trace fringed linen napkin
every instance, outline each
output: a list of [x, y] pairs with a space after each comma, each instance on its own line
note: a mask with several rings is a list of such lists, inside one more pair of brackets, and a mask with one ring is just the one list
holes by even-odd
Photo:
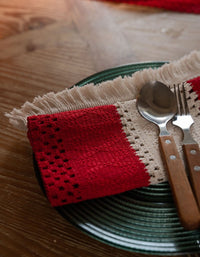
[[[15, 109], [10, 113], [6, 115], [14, 126], [19, 129], [28, 130], [28, 135], [38, 167], [40, 171], [46, 194], [52, 206], [58, 206], [81, 201], [120, 193], [132, 189], [159, 183], [168, 180], [162, 162], [157, 141], [158, 131], [155, 125], [145, 120], [138, 114], [136, 106], [136, 99], [139, 91], [143, 84], [149, 81], [158, 80], [168, 85], [188, 81], [187, 90], [188, 104], [195, 123], [191, 130], [196, 141], [200, 144], [200, 76], [200, 52], [195, 51], [181, 60], [164, 65], [156, 70], [148, 69], [137, 72], [129, 77], [119, 78], [96, 85], [90, 84], [80, 88], [76, 86], [58, 93], [49, 93], [41, 97], [36, 97], [32, 103], [27, 102], [19, 109]], [[182, 135], [179, 129], [169, 124], [169, 129], [174, 137], [182, 155], [181, 145]]]

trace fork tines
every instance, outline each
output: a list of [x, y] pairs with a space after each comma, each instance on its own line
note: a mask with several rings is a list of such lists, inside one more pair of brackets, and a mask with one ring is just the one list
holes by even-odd
[[186, 115], [189, 114], [189, 109], [187, 101], [185, 86], [185, 83], [183, 83], [181, 84], [181, 88], [180, 90], [180, 85], [179, 83], [176, 87], [176, 85], [174, 85], [174, 92], [176, 99], [177, 103], [178, 113], [182, 115]]

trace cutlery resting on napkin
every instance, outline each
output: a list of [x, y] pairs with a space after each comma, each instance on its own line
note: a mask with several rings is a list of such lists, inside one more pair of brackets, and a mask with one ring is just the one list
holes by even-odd
[[[159, 133], [158, 140], [161, 148], [161, 152], [168, 176], [168, 178], [174, 200], [179, 216], [181, 222], [184, 227], [189, 230], [197, 229], [200, 225], [200, 214], [199, 210], [193, 191], [195, 188], [193, 186], [193, 190], [187, 177], [186, 169], [185, 169], [183, 161], [180, 157], [173, 137], [172, 137], [167, 129], [167, 125], [170, 120], [176, 115], [177, 117], [177, 111], [179, 106], [176, 99], [176, 94], [171, 91], [169, 87], [159, 81], [155, 81], [144, 85], [141, 90], [137, 100], [137, 106], [138, 110], [142, 117], [158, 126], [160, 131]], [[189, 114], [189, 108], [187, 108], [188, 112]], [[186, 94], [184, 94], [184, 95], [186, 99]], [[180, 97], [180, 90], [179, 95]]]
[[[47, 196], [52, 206], [57, 206], [120, 193], [125, 191], [166, 181], [166, 174], [162, 170], [161, 162], [155, 160], [159, 158], [159, 150], [156, 141], [147, 143], [148, 139], [152, 140], [151, 134], [157, 135], [157, 130], [149, 124], [137, 113], [135, 100], [125, 102], [83, 109], [52, 114], [38, 115], [28, 117], [28, 135], [41, 176], [43, 181]], [[195, 127], [198, 131], [199, 123], [199, 110], [193, 108], [193, 112], [196, 120]], [[189, 105], [193, 107], [193, 101], [197, 94], [193, 91]], [[191, 91], [191, 87], [188, 83], [188, 92]], [[154, 150], [154, 157], [150, 154]], [[200, 139], [196, 132], [195, 136]], [[173, 128], [177, 134], [176, 128]]]

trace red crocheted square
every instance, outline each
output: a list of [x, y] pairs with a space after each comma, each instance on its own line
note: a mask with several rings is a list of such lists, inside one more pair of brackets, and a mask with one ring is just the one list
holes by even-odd
[[190, 13], [194, 13], [199, 14], [200, 12], [200, 4], [199, 0], [102, 0], [100, 1], [105, 1], [119, 3], [135, 4], [136, 5], [147, 6], [159, 8], [162, 8], [174, 11]]
[[149, 176], [145, 171], [145, 166], [139, 159], [134, 150], [130, 145], [123, 131], [119, 113], [113, 104], [108, 106], [103, 106], [48, 115], [33, 116], [28, 118], [28, 134], [38, 166], [40, 170], [47, 196], [52, 205], [56, 206], [119, 193], [138, 187], [147, 186], [149, 183]]

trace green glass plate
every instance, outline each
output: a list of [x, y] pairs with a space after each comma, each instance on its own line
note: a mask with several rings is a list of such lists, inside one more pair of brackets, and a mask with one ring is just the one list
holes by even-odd
[[[92, 237], [105, 243], [129, 251], [147, 254], [162, 255], [174, 255], [200, 252], [200, 230], [190, 231], [184, 230], [179, 221], [173, 201], [168, 183], [162, 183], [155, 186], [151, 186], [126, 192], [122, 194], [91, 200], [56, 208], [59, 212], [64, 217], [78, 228]], [[119, 76], [128, 76], [139, 70], [147, 68], [157, 68], [163, 65], [163, 62], [155, 62], [153, 63], [146, 63], [132, 64], [114, 68], [100, 72], [89, 77], [76, 84], [78, 86], [84, 86], [85, 84], [92, 83], [96, 84], [105, 81], [113, 79]]]

